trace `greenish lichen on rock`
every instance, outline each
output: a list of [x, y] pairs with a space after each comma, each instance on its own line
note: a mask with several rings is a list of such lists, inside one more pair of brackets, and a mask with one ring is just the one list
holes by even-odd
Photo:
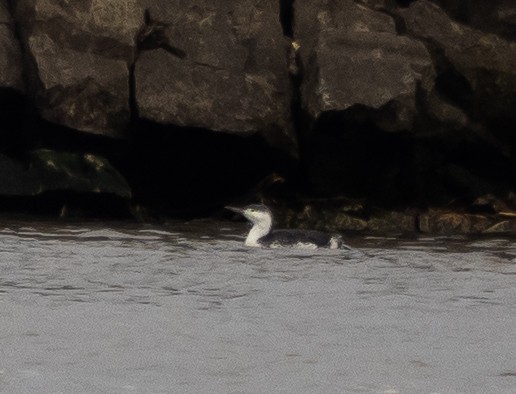
[[94, 193], [114, 195], [124, 199], [129, 199], [132, 195], [130, 187], [122, 175], [103, 157], [92, 154], [83, 154], [60, 152], [44, 149], [40, 149], [28, 152], [27, 156], [23, 161], [6, 155], [0, 154], [0, 196], [37, 196], [45, 193], [52, 192]]

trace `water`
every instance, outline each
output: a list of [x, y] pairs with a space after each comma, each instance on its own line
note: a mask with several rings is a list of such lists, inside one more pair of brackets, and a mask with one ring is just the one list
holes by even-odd
[[422, 238], [410, 240], [379, 238], [351, 239], [351, 243], [365, 254], [326, 250], [306, 251], [249, 249], [243, 246], [244, 227], [234, 224], [204, 221], [163, 226], [85, 225], [2, 223], [0, 229], [0, 393], [470, 393], [516, 393], [516, 245], [509, 239]]

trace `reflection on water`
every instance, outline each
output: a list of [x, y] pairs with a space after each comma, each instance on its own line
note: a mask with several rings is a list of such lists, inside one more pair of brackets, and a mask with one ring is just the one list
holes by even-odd
[[516, 381], [516, 246], [511, 239], [468, 239], [461, 237], [422, 237], [410, 240], [376, 237], [349, 240], [359, 251], [250, 249], [243, 246], [244, 228], [232, 224], [201, 221], [156, 227], [117, 225], [71, 225], [3, 223], [0, 227], [0, 392], [11, 393], [270, 393], [515, 393]]

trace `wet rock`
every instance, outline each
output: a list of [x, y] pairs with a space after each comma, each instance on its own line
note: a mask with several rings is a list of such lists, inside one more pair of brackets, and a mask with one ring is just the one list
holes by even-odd
[[364, 219], [350, 213], [346, 207], [336, 208], [332, 208], [316, 205], [306, 204], [302, 210], [297, 210], [286, 208], [280, 209], [276, 209], [274, 216], [279, 227], [292, 228], [311, 229], [328, 232], [359, 231], [364, 231], [367, 227], [367, 221]]
[[22, 75], [23, 65], [20, 45], [14, 34], [14, 25], [9, 10], [7, 0], [0, 0], [0, 89], [3, 88], [13, 89], [17, 91], [22, 92], [24, 88]]
[[328, 224], [328, 228], [323, 228], [326, 226], [320, 226], [326, 231], [344, 232], [347, 231], [363, 231], [368, 228], [368, 224], [366, 220], [362, 218], [357, 217], [342, 213], [336, 213], [335, 215], [331, 215], [332, 219]]
[[267, 131], [291, 137], [290, 117], [291, 87], [288, 72], [288, 44], [284, 37], [279, 19], [279, 2], [265, 2], [256, 0], [215, 2], [204, 0], [193, 3], [185, 0], [169, 1], [148, 1], [148, 24], [142, 52], [136, 63], [136, 100], [139, 116], [156, 122], [242, 134]]
[[36, 196], [48, 192], [62, 191], [80, 193], [100, 193], [114, 195], [126, 199], [131, 197], [131, 190], [124, 178], [106, 159], [97, 155], [59, 152], [43, 149], [29, 152], [23, 161], [0, 153], [0, 196]]
[[421, 0], [414, 3], [407, 9], [400, 13], [403, 17], [409, 34], [426, 42], [439, 64], [440, 72], [438, 80], [445, 95], [452, 101], [476, 118], [492, 120], [509, 120], [516, 121], [516, 114], [514, 110], [516, 106], [516, 44], [505, 40], [496, 35], [483, 32], [460, 23], [452, 19], [441, 9], [437, 5], [425, 0]]
[[409, 213], [393, 211], [374, 213], [367, 222], [367, 230], [376, 233], [410, 233], [416, 231], [416, 220], [415, 215]]
[[[329, 232], [364, 231], [367, 227], [367, 221], [358, 215], [351, 212], [344, 207], [336, 209], [337, 208], [325, 208], [321, 206], [309, 213], [309, 218], [312, 218], [311, 228], [315, 228], [322, 231]], [[308, 212], [305, 208], [305, 214]]]
[[500, 221], [485, 230], [484, 229], [484, 233], [489, 234], [499, 234], [516, 233], [516, 219], [511, 219], [513, 220], [506, 220]]
[[34, 100], [44, 119], [75, 129], [92, 133], [118, 137], [122, 135], [130, 119], [130, 76], [129, 67], [132, 63], [135, 55], [137, 33], [143, 24], [143, 11], [136, 0], [120, 2], [108, 2], [97, 0], [75, 0], [64, 2], [49, 0], [18, 0], [15, 15], [20, 27], [28, 61], [28, 75]]
[[424, 45], [419, 41], [397, 34], [395, 20], [390, 16], [350, 0], [335, 2], [304, 0], [295, 0], [296, 20], [295, 36], [301, 46], [299, 51], [304, 72], [301, 90], [304, 108], [315, 118], [327, 111], [345, 111], [353, 107], [364, 107], [376, 110], [376, 123], [382, 129], [391, 131], [411, 129], [414, 117], [417, 113], [416, 103], [417, 84], [424, 78], [432, 78], [434, 71], [431, 57]]
[[508, 202], [501, 199], [491, 194], [487, 194], [479, 197], [474, 200], [470, 209], [496, 214], [501, 214], [505, 213], [512, 214], [516, 217], [516, 213], [511, 212]]
[[419, 220], [419, 230], [425, 233], [448, 234], [469, 234], [482, 233], [492, 226], [495, 222], [490, 217], [483, 215], [468, 214], [435, 210], [431, 210], [428, 212], [420, 215]]

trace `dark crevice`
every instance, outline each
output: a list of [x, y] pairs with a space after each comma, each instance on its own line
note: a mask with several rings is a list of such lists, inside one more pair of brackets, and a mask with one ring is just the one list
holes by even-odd
[[[309, 193], [309, 186], [306, 181], [308, 170], [308, 163], [307, 158], [311, 149], [310, 144], [310, 137], [314, 120], [303, 105], [302, 88], [305, 77], [305, 66], [298, 51], [299, 49], [295, 40], [291, 38], [291, 44], [288, 50], [289, 73], [292, 90], [292, 96], [290, 110], [294, 132], [298, 145], [298, 160], [295, 172], [291, 173], [290, 185], [297, 191], [304, 193]], [[293, 6], [293, 0], [289, 4]], [[293, 29], [294, 25], [288, 25]], [[295, 30], [291, 33], [295, 36]]]
[[179, 127], [171, 125], [163, 125], [140, 119], [134, 127], [130, 150], [124, 160], [115, 161], [116, 165], [132, 187], [136, 203], [167, 215], [186, 217], [208, 214], [241, 196], [246, 194], [270, 174], [276, 173], [283, 174], [288, 171], [289, 165], [283, 154], [271, 148], [260, 135], [256, 135], [244, 137], [205, 129]]
[[280, 20], [283, 30], [283, 34], [287, 37], [293, 38], [294, 34], [294, 4], [295, 0], [280, 0]]
[[28, 142], [28, 138], [24, 128], [21, 127], [25, 118], [26, 99], [20, 92], [14, 89], [0, 88], [0, 95], [0, 151], [4, 153], [12, 153], [21, 152]]
[[397, 34], [405, 36], [408, 34], [408, 30], [404, 18], [399, 15], [396, 14], [391, 12], [384, 12], [393, 18], [395, 25], [395, 27]]
[[430, 39], [425, 39], [419, 38], [425, 45], [433, 61], [436, 72], [436, 89], [442, 98], [462, 109], [473, 119], [479, 118], [477, 114], [472, 111], [472, 103], [471, 101], [474, 96], [472, 88], [468, 81], [454, 66], [448, 59], [444, 53], [444, 49]]
[[[470, 24], [472, 9], [470, 0], [460, 1], [441, 0], [437, 0], [437, 2], [442, 9], [451, 17], [457, 21], [466, 24]], [[484, 2], [488, 4], [490, 2]]]
[[374, 124], [375, 110], [361, 105], [356, 105], [345, 111], [326, 112], [319, 117], [309, 140], [310, 152], [307, 158], [309, 171], [307, 177], [311, 185], [311, 192], [318, 197], [325, 198], [332, 196], [344, 196], [352, 198], [364, 198], [376, 206], [391, 207], [409, 205], [416, 200], [416, 192], [414, 187], [410, 153], [412, 149], [412, 142], [408, 133], [389, 133], [380, 129]]
[[412, 3], [416, 1], [417, 0], [395, 0], [398, 5], [405, 8], [409, 7]]
[[442, 96], [458, 106], [466, 110], [470, 115], [475, 116], [471, 112], [471, 101], [473, 94], [471, 86], [466, 78], [453, 67], [450, 67], [441, 72], [436, 78], [436, 86], [437, 90]]
[[444, 206], [453, 201], [457, 204], [467, 205], [477, 197], [490, 193], [499, 196], [505, 196], [511, 191], [516, 165], [508, 158], [500, 155], [500, 150], [495, 146], [486, 144], [467, 131], [443, 134], [426, 138], [407, 133], [388, 133], [378, 128], [374, 123], [374, 109], [357, 105], [345, 111], [324, 113], [316, 123], [310, 141], [311, 152], [307, 158], [309, 171], [306, 175], [312, 186], [311, 193], [320, 198], [332, 198], [339, 196], [363, 200], [372, 205], [388, 209], [402, 209], [408, 207], [426, 208], [430, 206]]
[[168, 25], [152, 20], [149, 12], [146, 9], [144, 18], [145, 26], [140, 33], [137, 40], [137, 48], [138, 52], [161, 48], [172, 55], [181, 59], [185, 59], [187, 55], [185, 51], [170, 44], [165, 31]]
[[136, 94], [136, 77], [135, 72], [137, 57], [136, 57], [133, 63], [129, 65], [129, 106], [131, 114], [131, 125], [135, 123], [139, 116]]
[[242, 44], [247, 50], [247, 55], [244, 67], [245, 70], [253, 70], [259, 68], [257, 61], [256, 54], [257, 56], [257, 43], [258, 45], [256, 38], [248, 38], [242, 40]]

